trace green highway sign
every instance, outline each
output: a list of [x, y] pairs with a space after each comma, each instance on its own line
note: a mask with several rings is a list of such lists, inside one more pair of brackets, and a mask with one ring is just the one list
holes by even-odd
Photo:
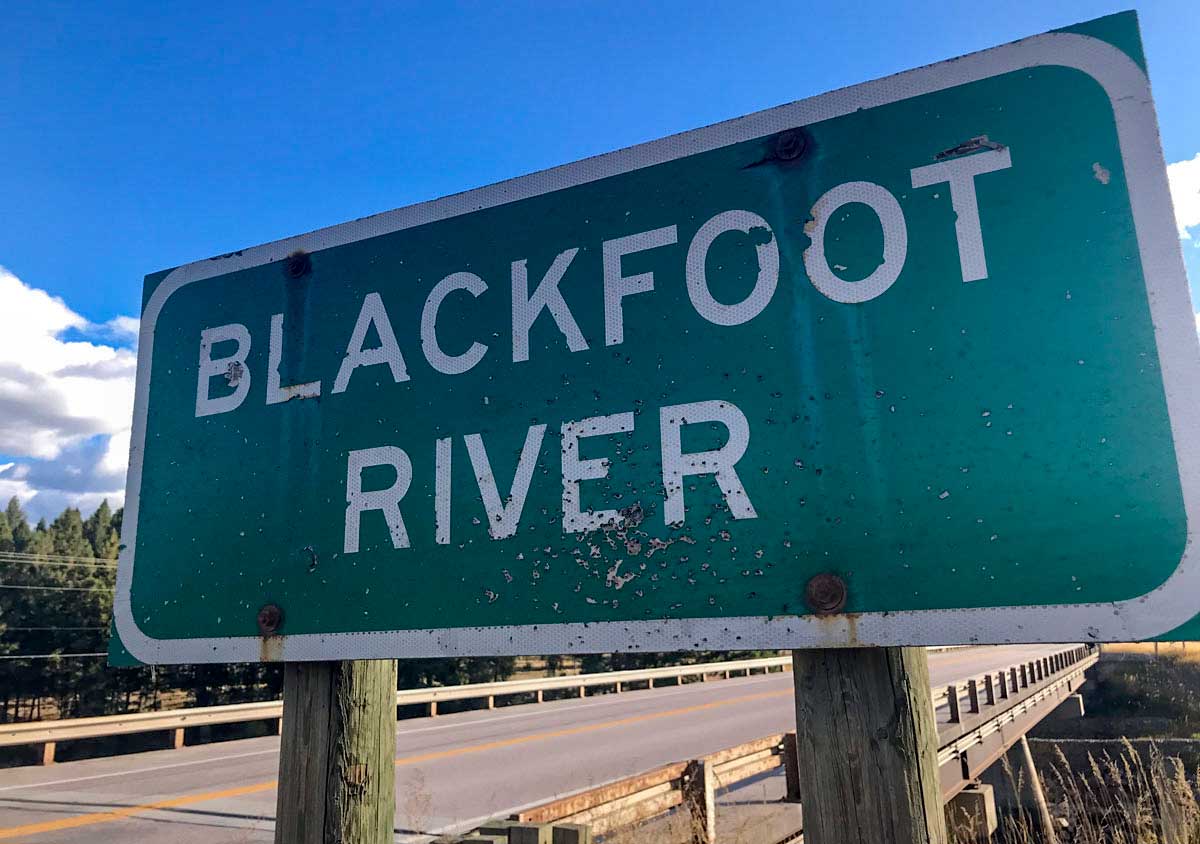
[[148, 276], [145, 291], [127, 508], [115, 613], [121, 646], [145, 663], [984, 642], [1147, 639], [1177, 628], [1200, 610], [1200, 570], [1190, 551], [1200, 461], [1197, 341], [1135, 16], [1125, 13], [532, 175]]

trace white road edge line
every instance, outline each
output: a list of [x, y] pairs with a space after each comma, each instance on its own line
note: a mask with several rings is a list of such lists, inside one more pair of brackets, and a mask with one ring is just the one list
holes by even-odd
[[278, 748], [269, 750], [248, 752], [194, 760], [190, 760], [138, 769], [41, 782], [0, 787], [0, 792], [41, 787], [46, 787], [109, 778], [119, 776], [126, 776], [153, 772], [219, 761], [226, 761], [278, 752]]

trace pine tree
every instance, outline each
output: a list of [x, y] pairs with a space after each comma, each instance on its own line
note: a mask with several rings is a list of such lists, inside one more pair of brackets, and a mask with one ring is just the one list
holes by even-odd
[[14, 496], [9, 501], [5, 512], [7, 521], [12, 532], [12, 538], [14, 546], [13, 550], [20, 552], [26, 551], [33, 538], [27, 519], [18, 499]]
[[92, 545], [85, 536], [84, 525], [80, 512], [77, 508], [68, 508], [53, 522], [51, 531], [53, 554], [77, 558], [89, 558], [94, 556], [94, 551]]
[[34, 529], [31, 537], [23, 550], [27, 553], [37, 555], [49, 555], [54, 553], [54, 539], [51, 535], [45, 518], [41, 518]]
[[6, 512], [0, 512], [0, 552], [10, 552], [15, 550], [15, 545], [13, 539], [13, 533], [8, 520]]
[[120, 541], [119, 536], [116, 531], [110, 529], [107, 534], [106, 538], [102, 540], [100, 544], [95, 547], [95, 551], [96, 557], [105, 560], [117, 561], [119, 555]]
[[119, 545], [119, 524], [113, 514], [107, 500], [103, 500], [95, 512], [84, 522], [83, 529], [84, 535], [91, 546], [95, 557], [108, 560], [117, 560]]

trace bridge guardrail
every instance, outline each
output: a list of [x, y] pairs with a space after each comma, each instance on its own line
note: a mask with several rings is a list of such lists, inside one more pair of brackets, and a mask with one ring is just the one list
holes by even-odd
[[[765, 737], [697, 759], [673, 763], [631, 777], [565, 796], [521, 811], [505, 824], [587, 824], [596, 836], [629, 827], [684, 806], [691, 816], [690, 827], [715, 840], [715, 789], [725, 788], [782, 766], [786, 774], [786, 800], [799, 803], [800, 781], [795, 752], [796, 733], [792, 732]], [[1083, 682], [1084, 671], [1096, 663], [1099, 654], [1092, 645], [1072, 645], [1043, 657], [965, 679], [938, 690], [932, 696], [938, 724], [939, 749], [938, 758], [943, 800], [950, 800]]]
[[[282, 717], [282, 702], [269, 701], [57, 720], [0, 724], [0, 747], [40, 745], [39, 764], [53, 764], [58, 743], [123, 735], [163, 732], [170, 734], [170, 746], [177, 749], [185, 745], [186, 730], [198, 727], [259, 721], [276, 721], [277, 730]], [[497, 698], [531, 693], [541, 703], [547, 691], [576, 690], [579, 697], [585, 696], [587, 689], [609, 687], [620, 693], [633, 684], [645, 684], [652, 689], [659, 680], [682, 682], [684, 678], [701, 678], [790, 669], [791, 656], [773, 657], [585, 674], [401, 690], [397, 692], [397, 706], [426, 705], [430, 716], [437, 716], [439, 703], [466, 700], [485, 700], [488, 708], [494, 707]], [[946, 703], [946, 691], [935, 693], [935, 702]], [[932, 651], [952, 650], [969, 645], [928, 649]]]
[[[185, 730], [202, 726], [270, 720], [282, 721], [282, 701], [270, 701], [59, 720], [0, 724], [0, 747], [40, 745], [39, 764], [53, 764], [58, 742], [152, 732], [170, 732], [172, 747], [179, 748], [185, 745]], [[620, 693], [633, 684], [646, 684], [652, 689], [656, 681], [729, 676], [790, 668], [791, 658], [784, 656], [565, 676], [397, 690], [397, 706], [426, 705], [430, 716], [437, 716], [440, 702], [483, 699], [491, 709], [499, 697], [531, 694], [541, 703], [547, 691], [575, 690], [579, 697], [585, 696], [587, 689], [609, 687]]]

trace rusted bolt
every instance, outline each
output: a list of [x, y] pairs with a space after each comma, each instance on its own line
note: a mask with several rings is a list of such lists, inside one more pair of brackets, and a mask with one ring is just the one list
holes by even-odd
[[815, 576], [807, 583], [805, 595], [809, 607], [816, 613], [822, 615], [833, 614], [841, 611], [846, 605], [848, 590], [845, 581], [839, 576], [828, 573], [822, 573]]
[[312, 270], [312, 264], [310, 254], [303, 250], [296, 250], [285, 259], [284, 264], [284, 272], [287, 277], [293, 279], [298, 279], [309, 274]]
[[283, 611], [277, 604], [266, 604], [257, 612], [257, 623], [260, 635], [265, 636], [274, 635], [282, 624], [283, 620]]
[[807, 140], [803, 131], [799, 129], [791, 129], [780, 133], [775, 140], [775, 154], [777, 159], [789, 161], [799, 158], [807, 148]]

